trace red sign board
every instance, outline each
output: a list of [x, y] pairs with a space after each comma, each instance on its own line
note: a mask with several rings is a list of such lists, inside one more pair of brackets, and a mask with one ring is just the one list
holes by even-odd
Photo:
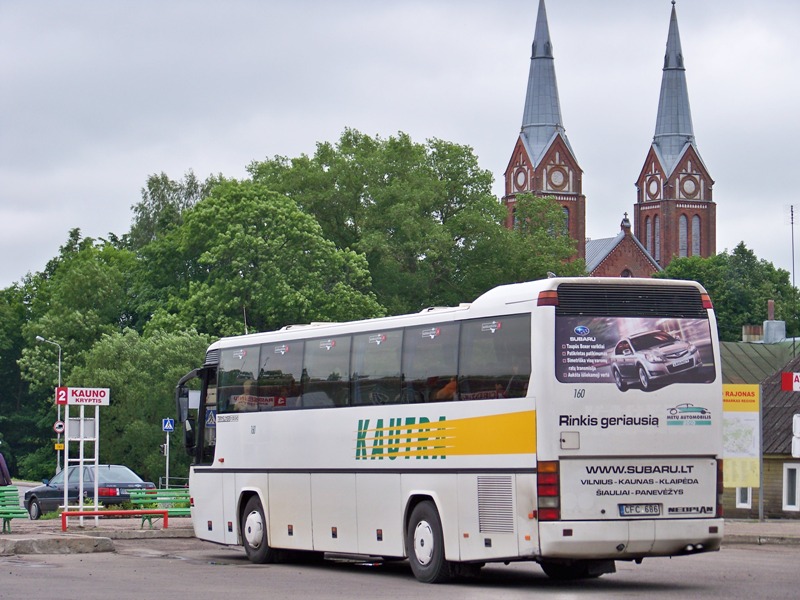
[[800, 391], [800, 373], [795, 373], [783, 372], [781, 379], [781, 389], [784, 391]]
[[68, 405], [68, 387], [57, 387], [55, 391], [55, 403], [58, 405]]

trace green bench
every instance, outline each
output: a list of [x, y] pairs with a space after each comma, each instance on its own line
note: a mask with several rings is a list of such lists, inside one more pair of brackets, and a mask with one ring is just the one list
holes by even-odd
[[3, 533], [11, 533], [11, 519], [16, 518], [28, 518], [28, 513], [25, 509], [21, 507], [19, 492], [17, 486], [2, 486], [0, 489], [0, 516], [3, 522]]
[[[178, 517], [186, 517], [191, 516], [190, 507], [189, 488], [170, 488], [168, 489], [134, 489], [129, 491], [131, 504], [135, 507], [140, 508], [154, 508], [167, 510], [169, 516]], [[152, 520], [154, 515], [142, 515], [142, 519], [141, 528], [147, 520], [152, 530]]]

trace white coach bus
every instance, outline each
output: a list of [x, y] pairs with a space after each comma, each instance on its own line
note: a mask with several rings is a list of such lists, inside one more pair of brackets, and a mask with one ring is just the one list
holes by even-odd
[[[291, 326], [272, 332], [221, 339], [208, 348], [204, 365], [181, 378], [176, 391], [178, 410], [193, 463], [189, 472], [193, 525], [198, 539], [244, 547], [250, 560], [259, 564], [304, 552], [408, 558], [413, 574], [422, 582], [442, 582], [454, 575], [474, 573], [487, 562], [536, 561], [551, 578], [594, 577], [615, 571], [615, 561], [718, 551], [724, 531], [721, 510], [722, 396], [716, 320], [708, 294], [695, 282], [643, 279], [555, 278], [498, 287], [459, 307], [427, 309], [417, 314], [350, 322]], [[199, 378], [199, 401], [189, 402], [188, 383]]]

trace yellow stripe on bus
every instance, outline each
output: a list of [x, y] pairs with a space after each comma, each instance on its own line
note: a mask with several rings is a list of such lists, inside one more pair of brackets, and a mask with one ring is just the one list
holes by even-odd
[[[437, 458], [457, 456], [512, 454], [534, 454], [536, 450], [536, 411], [518, 412], [450, 420], [403, 423], [401, 419], [378, 419], [374, 428], [367, 426], [359, 432], [359, 446], [356, 453], [356, 459]], [[388, 420], [390, 426], [384, 426]]]

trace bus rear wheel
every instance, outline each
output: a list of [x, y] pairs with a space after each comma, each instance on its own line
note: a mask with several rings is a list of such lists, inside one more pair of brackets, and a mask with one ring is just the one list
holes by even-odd
[[411, 568], [414, 575], [418, 580], [424, 583], [441, 583], [450, 579], [451, 575], [450, 564], [445, 560], [444, 545], [441, 521], [434, 503], [430, 501], [422, 501], [413, 509], [408, 525], [406, 540], [406, 547]]
[[269, 547], [267, 540], [266, 522], [263, 507], [258, 496], [253, 496], [247, 501], [241, 525], [241, 536], [246, 555], [251, 562], [258, 564], [262, 564], [276, 562], [277, 556], [277, 551]]

